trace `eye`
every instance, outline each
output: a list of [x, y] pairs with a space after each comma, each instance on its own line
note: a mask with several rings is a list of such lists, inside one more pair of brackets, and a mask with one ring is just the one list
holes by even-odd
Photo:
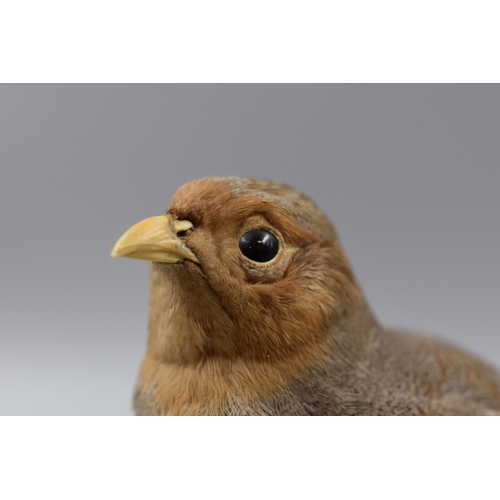
[[278, 254], [279, 248], [279, 243], [277, 238], [270, 232], [263, 230], [254, 230], [246, 233], [242, 236], [239, 242], [239, 248], [243, 255], [249, 259], [256, 262], [267, 262], [273, 259]]

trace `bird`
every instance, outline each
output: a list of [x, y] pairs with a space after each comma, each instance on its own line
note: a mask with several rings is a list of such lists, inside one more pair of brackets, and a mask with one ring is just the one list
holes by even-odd
[[500, 375], [494, 368], [459, 348], [420, 334], [384, 328], [375, 317], [356, 279], [336, 231], [326, 214], [308, 196], [285, 184], [267, 180], [238, 177], [209, 177], [190, 181], [176, 191], [165, 214], [146, 219], [132, 226], [118, 239], [110, 255], [149, 261], [150, 273], [150, 302], [147, 345], [133, 397], [135, 415], [285, 416], [386, 415], [500, 415]]

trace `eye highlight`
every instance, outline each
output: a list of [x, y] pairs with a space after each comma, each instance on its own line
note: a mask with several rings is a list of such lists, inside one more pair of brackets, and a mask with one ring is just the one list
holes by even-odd
[[279, 253], [279, 241], [273, 234], [265, 230], [254, 230], [246, 233], [242, 236], [239, 242], [239, 249], [244, 256], [253, 261], [263, 263], [271, 260]]

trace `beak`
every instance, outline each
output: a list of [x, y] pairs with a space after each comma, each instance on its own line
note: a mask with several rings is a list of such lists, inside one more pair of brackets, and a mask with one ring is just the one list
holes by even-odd
[[197, 263], [199, 262], [196, 256], [177, 235], [179, 232], [186, 231], [193, 228], [192, 222], [184, 220], [175, 220], [173, 216], [167, 215], [152, 217], [141, 221], [130, 228], [118, 239], [111, 252], [111, 257], [115, 258], [122, 257], [128, 257], [152, 262], [177, 263], [187, 260]]

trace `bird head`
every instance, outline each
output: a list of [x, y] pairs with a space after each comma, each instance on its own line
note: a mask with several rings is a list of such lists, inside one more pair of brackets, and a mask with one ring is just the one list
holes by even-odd
[[326, 216], [310, 199], [289, 186], [270, 181], [229, 177], [195, 180], [181, 187], [173, 197], [166, 214], [144, 220], [133, 226], [122, 235], [113, 248], [111, 256], [148, 260], [151, 264], [151, 286], [148, 348], [157, 358], [178, 362], [197, 362], [211, 356], [262, 359], [284, 359], [289, 353], [306, 352], [326, 342], [333, 325], [338, 324], [347, 311], [365, 304], [333, 227]]

